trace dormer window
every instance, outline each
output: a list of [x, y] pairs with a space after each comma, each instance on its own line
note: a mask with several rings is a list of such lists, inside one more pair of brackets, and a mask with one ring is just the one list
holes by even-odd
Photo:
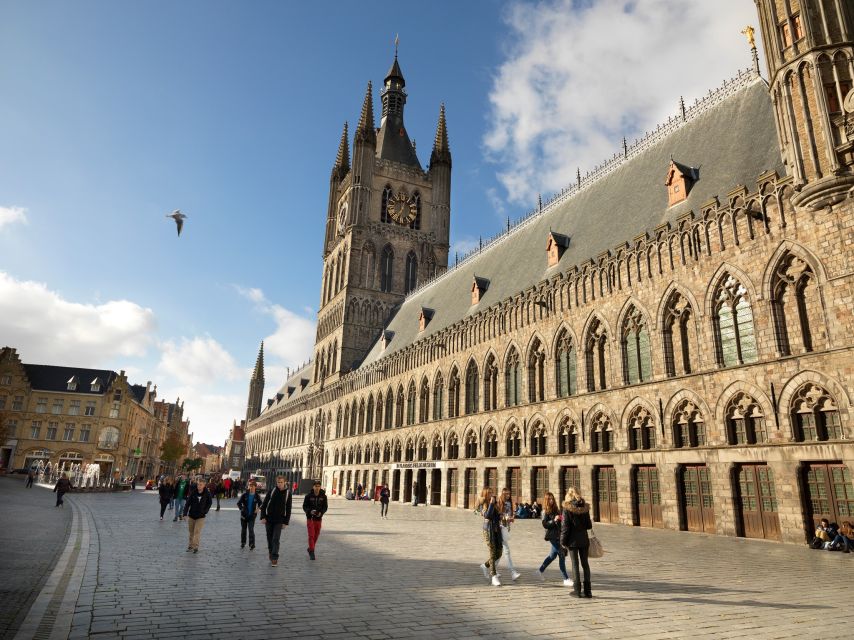
[[386, 349], [388, 347], [394, 336], [394, 332], [390, 331], [384, 331], [381, 338], [381, 343], [382, 349]]
[[101, 383], [100, 378], [96, 378], [90, 382], [90, 391], [93, 392], [100, 392], [101, 388]]
[[419, 318], [419, 332], [423, 331], [429, 323], [432, 318], [435, 310], [423, 307], [422, 306]]
[[77, 390], [78, 382], [78, 377], [76, 376], [72, 376], [67, 382], [67, 390], [71, 391], [75, 391]]
[[478, 276], [474, 276], [471, 291], [471, 304], [475, 305], [479, 303], [483, 295], [487, 290], [489, 286], [489, 280]]
[[686, 200], [694, 183], [698, 180], [699, 174], [699, 170], [679, 163], [672, 159], [668, 170], [665, 185], [668, 190], [668, 206], [672, 206]]
[[550, 231], [548, 237], [546, 250], [548, 267], [551, 267], [557, 265], [566, 249], [569, 245], [569, 236]]

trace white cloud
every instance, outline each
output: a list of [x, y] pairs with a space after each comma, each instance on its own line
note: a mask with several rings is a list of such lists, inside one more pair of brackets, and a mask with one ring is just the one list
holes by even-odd
[[[193, 435], [193, 441], [222, 446], [235, 419], [239, 421], [245, 417], [246, 407], [246, 397], [237, 394], [225, 393], [211, 393], [194, 386], [178, 386], [165, 399], [172, 402], [179, 396], [184, 402], [184, 418], [190, 420], [189, 430]], [[161, 395], [160, 400], [165, 398]]]
[[451, 266], [456, 258], [462, 259], [467, 254], [479, 246], [479, 241], [480, 240], [468, 237], [455, 240], [451, 245], [449, 251], [449, 262]]
[[241, 378], [241, 371], [234, 359], [223, 346], [210, 336], [205, 337], [181, 338], [180, 343], [170, 340], [160, 343], [161, 357], [158, 367], [163, 374], [171, 376], [181, 384], [204, 386], [226, 380], [235, 380]]
[[0, 230], [9, 225], [16, 223], [27, 224], [27, 209], [19, 207], [6, 207], [0, 206]]
[[68, 301], [42, 283], [18, 280], [0, 271], [0, 343], [17, 348], [24, 362], [74, 365], [88, 367], [106, 366], [122, 358], [144, 356], [153, 339], [155, 320], [153, 311], [126, 300], [117, 300], [95, 305]]
[[740, 30], [748, 23], [758, 24], [754, 3], [735, 0], [700, 2], [693, 0], [584, 0], [546, 0], [538, 3], [515, 3], [505, 16], [512, 33], [506, 61], [497, 69], [490, 97], [492, 107], [489, 128], [484, 140], [489, 155], [500, 166], [498, 177], [512, 201], [532, 207], [538, 192], [553, 193], [571, 183], [579, 166], [583, 174], [618, 151], [624, 134], [631, 141], [676, 112], [680, 95], [691, 101], [751, 64], [749, 48]]

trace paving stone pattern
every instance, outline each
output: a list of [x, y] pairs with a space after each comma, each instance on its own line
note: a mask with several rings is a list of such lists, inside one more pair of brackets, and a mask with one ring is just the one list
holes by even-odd
[[55, 508], [55, 495], [38, 487], [25, 489], [25, 476], [15, 475], [0, 478], [0, 550], [0, 638], [12, 638], [62, 551], [68, 534], [71, 521], [71, 509], [67, 507], [61, 509]]
[[533, 575], [548, 550], [539, 521], [518, 521], [512, 529], [513, 560], [524, 575], [514, 584], [501, 561], [503, 587], [490, 587], [477, 565], [487, 557], [478, 516], [460, 510], [392, 505], [389, 521], [380, 520], [377, 505], [332, 499], [314, 562], [307, 558], [305, 521], [300, 512], [283, 534], [279, 567], [269, 566], [262, 526], [258, 523], [258, 549], [239, 549], [239, 519], [234, 500], [223, 502], [223, 511], [209, 513], [199, 554], [186, 554], [187, 524], [159, 521], [157, 499], [151, 492], [72, 497], [93, 522], [92, 543], [70, 637], [121, 638], [464, 638], [484, 636], [519, 639], [532, 637], [751, 638], [834, 637], [853, 617], [845, 593], [853, 586], [854, 554], [831, 553], [766, 542], [620, 526], [596, 525], [607, 550], [606, 558], [592, 561], [594, 600], [575, 600], [562, 584], [556, 561], [547, 569], [545, 583]]

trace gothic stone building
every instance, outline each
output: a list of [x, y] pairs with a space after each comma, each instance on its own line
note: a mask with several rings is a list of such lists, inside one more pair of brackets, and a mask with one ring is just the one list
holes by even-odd
[[854, 509], [851, 391], [854, 374], [854, 103], [854, 9], [843, 0], [757, 0], [760, 28], [768, 58], [768, 81], [759, 76], [758, 63], [664, 124], [564, 190], [516, 225], [447, 270], [451, 154], [442, 110], [428, 171], [422, 171], [403, 124], [404, 81], [396, 60], [384, 84], [381, 128], [374, 130], [370, 87], [356, 132], [351, 166], [346, 128], [331, 176], [315, 359], [293, 374], [259, 412], [247, 417], [247, 467], [320, 478], [329, 492], [389, 482], [394, 499], [446, 506], [471, 508], [481, 486], [508, 487], [517, 501], [578, 487], [591, 500], [596, 521], [801, 542], [821, 516], [844, 521]]

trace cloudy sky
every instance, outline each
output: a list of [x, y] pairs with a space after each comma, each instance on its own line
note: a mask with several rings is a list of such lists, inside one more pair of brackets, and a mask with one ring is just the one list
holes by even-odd
[[[466, 251], [533, 207], [538, 195], [556, 191], [618, 150], [624, 135], [631, 141], [675, 113], [681, 95], [689, 102], [751, 64], [742, 28], [757, 21], [753, 3], [746, 0], [563, 0], [520, 2], [489, 0], [380, 3], [191, 0], [186, 2], [8, 1], [0, 4], [0, 221], [0, 343], [17, 347], [25, 362], [125, 369], [134, 383], [156, 382], [161, 399], [182, 398], [197, 440], [221, 445], [233, 420], [245, 414], [248, 380], [261, 339], [266, 343], [268, 397], [281, 384], [287, 367], [297, 366], [312, 353], [329, 174], [344, 121], [356, 122], [368, 79], [378, 88], [393, 58], [393, 36], [400, 33], [400, 61], [407, 83], [406, 125], [426, 166], [440, 103], [445, 102], [453, 159], [451, 253]], [[180, 239], [165, 214], [177, 208], [189, 216]]]

